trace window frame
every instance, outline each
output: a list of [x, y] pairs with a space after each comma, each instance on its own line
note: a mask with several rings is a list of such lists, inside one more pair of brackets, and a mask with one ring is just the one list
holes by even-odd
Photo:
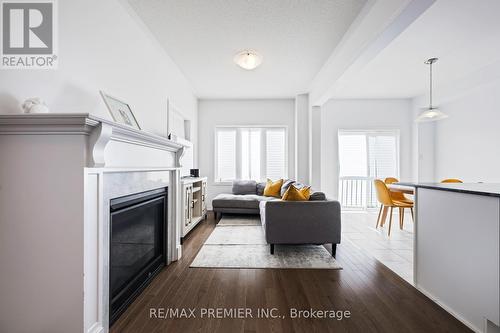
[[212, 175], [214, 185], [219, 185], [223, 186], [232, 184], [233, 180], [218, 180], [218, 163], [217, 159], [218, 153], [218, 140], [217, 133], [219, 129], [232, 129], [236, 130], [236, 164], [235, 162], [236, 170], [236, 180], [241, 174], [241, 147], [240, 149], [241, 141], [240, 129], [261, 129], [265, 130], [261, 137], [261, 172], [266, 169], [266, 155], [265, 151], [266, 145], [266, 138], [265, 132], [269, 129], [283, 129], [285, 133], [285, 173], [284, 177], [287, 178], [289, 173], [289, 129], [288, 125], [278, 125], [216, 125], [214, 128], [214, 137], [213, 141], [214, 145], [214, 158], [213, 165], [214, 167]]

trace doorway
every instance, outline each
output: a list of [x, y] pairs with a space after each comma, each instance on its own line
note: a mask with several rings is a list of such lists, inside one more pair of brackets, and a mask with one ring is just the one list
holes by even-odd
[[403, 229], [393, 228], [391, 236], [387, 236], [387, 228], [375, 228], [379, 204], [373, 184], [374, 179], [384, 179], [389, 176], [399, 179], [400, 173], [399, 152], [399, 130], [341, 130], [338, 134], [339, 167], [338, 186], [338, 197], [342, 207], [342, 239], [351, 243], [365, 253], [373, 257], [410, 283], [413, 283], [413, 224], [410, 216], [405, 217], [406, 222]]
[[339, 167], [338, 188], [338, 196], [343, 208], [348, 209], [367, 210], [365, 209], [376, 208], [378, 204], [373, 184], [373, 179], [383, 179], [387, 177], [394, 177], [399, 178], [399, 130], [340, 130], [338, 134]]

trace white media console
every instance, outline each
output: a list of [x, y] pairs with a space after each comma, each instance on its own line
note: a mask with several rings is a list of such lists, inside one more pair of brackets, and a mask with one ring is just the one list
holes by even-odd
[[207, 181], [207, 177], [187, 177], [181, 179], [182, 189], [182, 214], [181, 237], [185, 237], [199, 222], [206, 218], [207, 210], [206, 199]]

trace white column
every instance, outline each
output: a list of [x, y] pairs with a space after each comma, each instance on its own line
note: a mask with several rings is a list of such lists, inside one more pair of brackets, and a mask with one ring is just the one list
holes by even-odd
[[310, 163], [309, 149], [310, 141], [309, 120], [310, 116], [309, 105], [309, 95], [307, 94], [296, 95], [295, 110], [295, 147], [296, 151], [295, 158], [295, 166], [296, 180], [303, 183], [308, 184], [310, 183], [310, 173], [309, 169]]
[[312, 106], [310, 110], [311, 116], [310, 131], [311, 135], [310, 150], [310, 182], [311, 186], [316, 190], [321, 190], [321, 106]]

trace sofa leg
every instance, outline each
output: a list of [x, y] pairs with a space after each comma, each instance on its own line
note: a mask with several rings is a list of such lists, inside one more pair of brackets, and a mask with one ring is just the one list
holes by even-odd
[[336, 243], [332, 243], [332, 256], [335, 257], [336, 257], [336, 251], [337, 245]]
[[214, 212], [214, 214], [216, 225], [219, 222], [222, 216], [222, 213], [218, 212]]
[[270, 251], [271, 255], [274, 255], [274, 244], [270, 244]]

